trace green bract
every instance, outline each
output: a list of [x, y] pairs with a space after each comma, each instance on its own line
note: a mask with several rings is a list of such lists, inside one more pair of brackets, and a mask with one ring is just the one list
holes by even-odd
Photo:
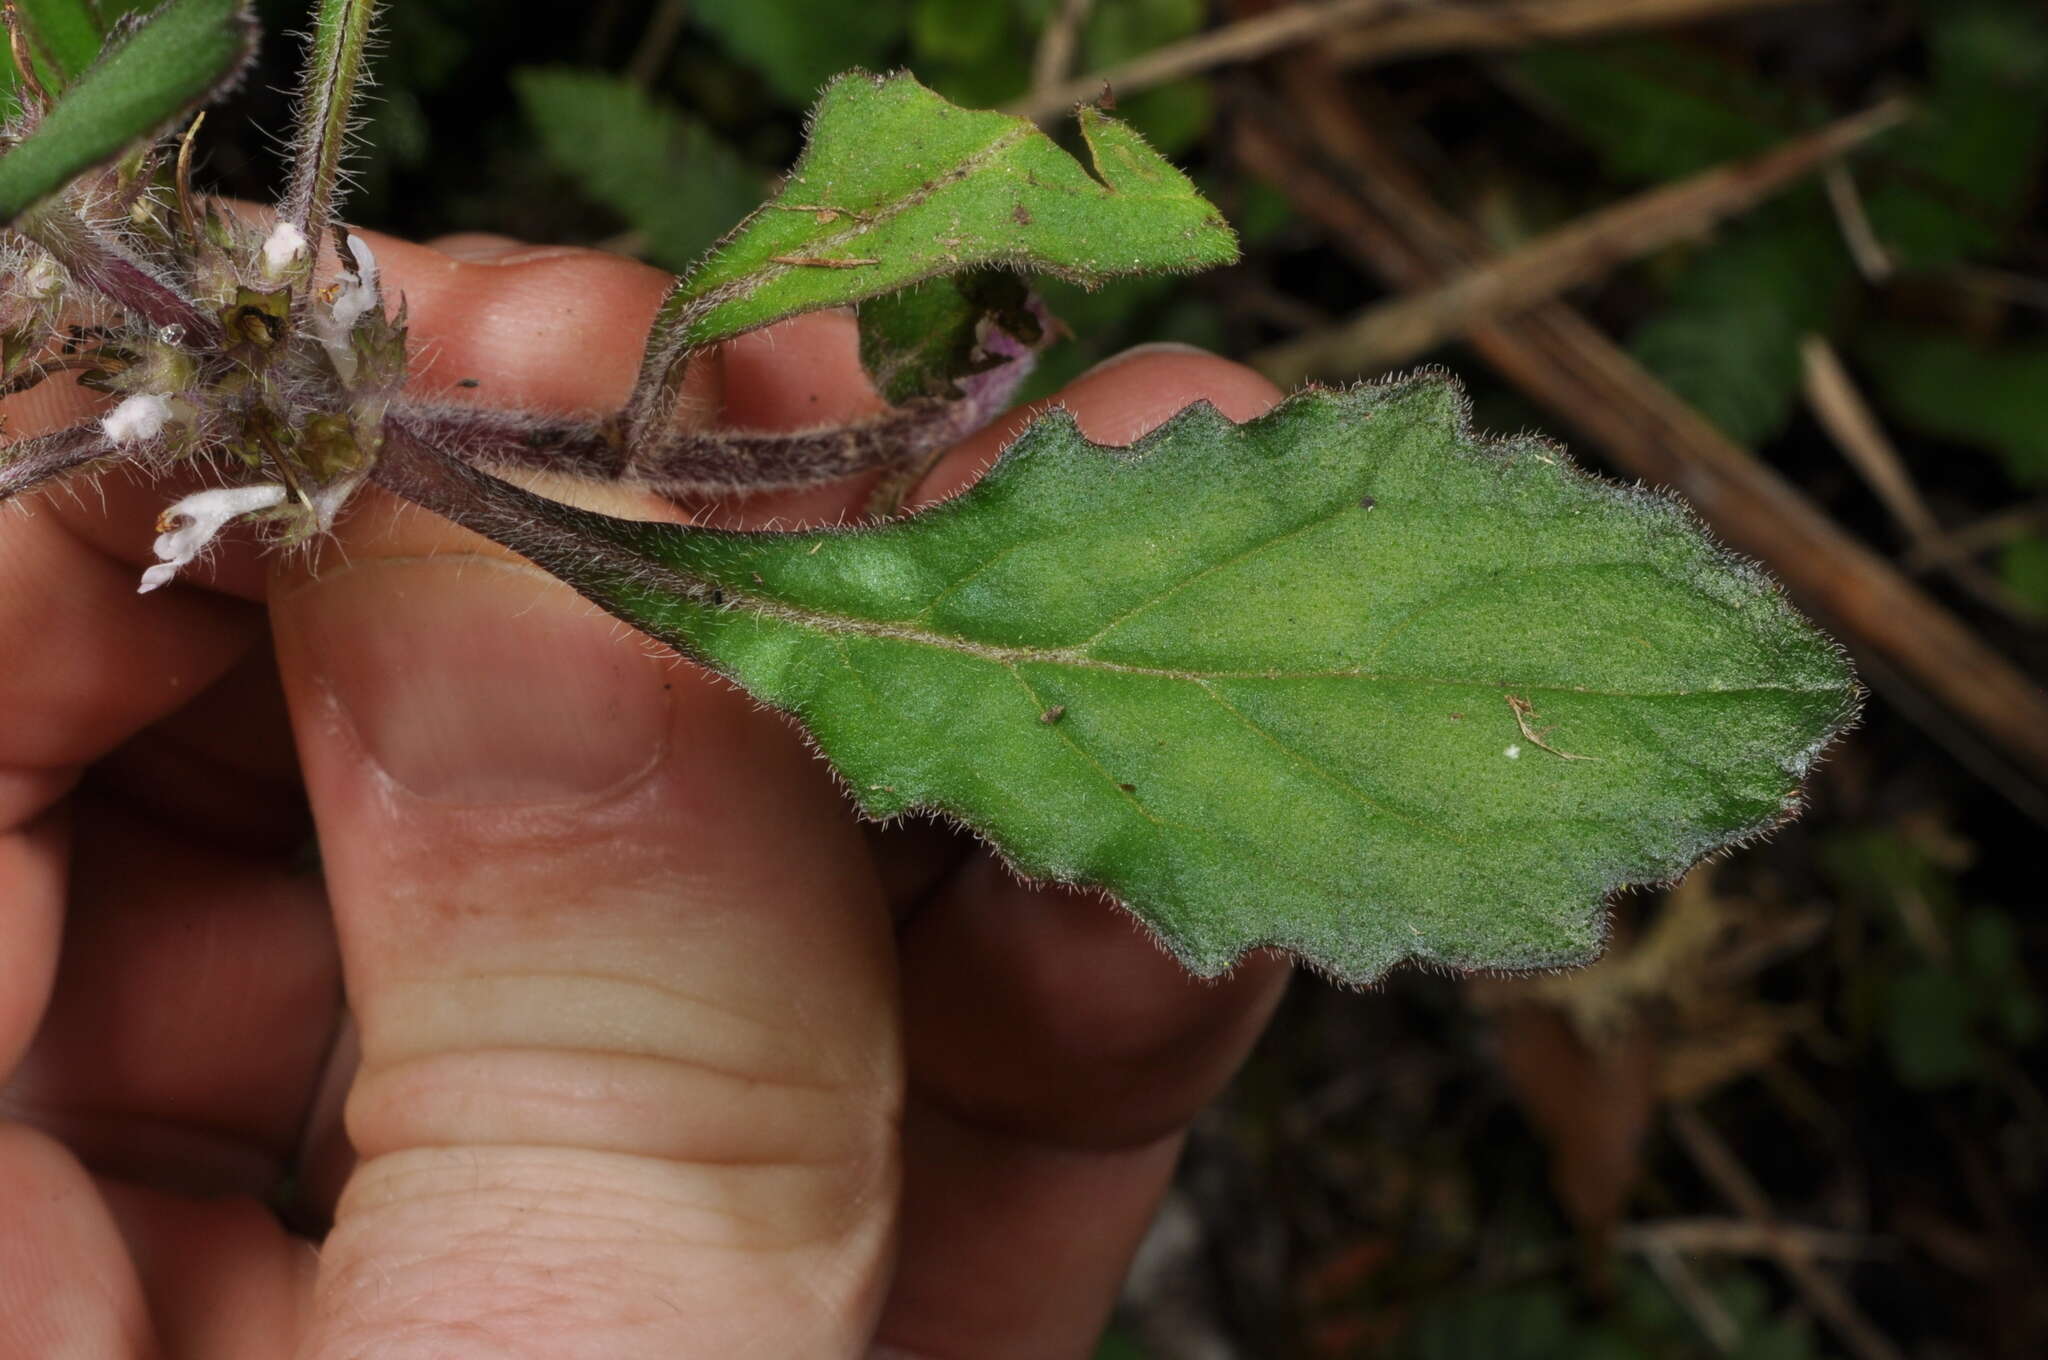
[[1474, 443], [1454, 383], [1428, 375], [1392, 386], [1304, 394], [1244, 427], [1196, 406], [1126, 452], [1091, 446], [1063, 414], [1041, 418], [970, 493], [908, 520], [852, 531], [746, 535], [574, 518], [581, 541], [607, 536], [631, 558], [562, 555], [506, 538], [612, 611], [799, 717], [871, 815], [939, 808], [985, 835], [1028, 875], [1103, 886], [1127, 903], [1196, 972], [1216, 973], [1253, 946], [1277, 944], [1346, 979], [1369, 981], [1405, 959], [1458, 968], [1528, 968], [1586, 961], [1600, 947], [1603, 898], [1618, 887], [1661, 880], [1787, 816], [1809, 763], [1854, 712], [1856, 687], [1835, 647], [1792, 612], [1770, 580], [1712, 544], [1674, 500], [1591, 479], [1542, 442]]

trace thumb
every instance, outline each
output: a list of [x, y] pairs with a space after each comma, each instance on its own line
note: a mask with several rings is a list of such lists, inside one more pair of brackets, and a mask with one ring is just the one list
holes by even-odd
[[272, 613], [362, 1047], [344, 1119], [358, 1158], [323, 1251], [306, 1360], [374, 1357], [661, 1357], [861, 1354], [885, 1280], [895, 1209], [900, 1064], [888, 919], [856, 829], [823, 774], [783, 723], [594, 611], [565, 587], [453, 527], [377, 498], [364, 505], [324, 569], [278, 583]]

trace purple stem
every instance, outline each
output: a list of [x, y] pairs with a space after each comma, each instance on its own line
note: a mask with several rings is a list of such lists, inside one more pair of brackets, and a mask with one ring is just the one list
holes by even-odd
[[882, 467], [910, 463], [967, 437], [1001, 415], [1036, 361], [1032, 349], [999, 332], [987, 344], [1004, 362], [958, 381], [959, 398], [919, 398], [855, 423], [799, 431], [675, 430], [637, 450], [629, 450], [613, 426], [568, 418], [543, 417], [450, 403], [405, 403], [394, 412], [424, 441], [472, 465], [552, 470], [645, 486], [666, 493], [754, 491], [821, 484]]
[[24, 494], [51, 480], [116, 452], [95, 421], [58, 432], [0, 446], [0, 504]]
[[60, 203], [49, 203], [27, 212], [14, 226], [55, 256], [77, 285], [98, 293], [120, 307], [159, 327], [178, 326], [194, 339], [217, 338], [219, 325], [173, 285], [152, 272], [150, 267], [98, 232]]

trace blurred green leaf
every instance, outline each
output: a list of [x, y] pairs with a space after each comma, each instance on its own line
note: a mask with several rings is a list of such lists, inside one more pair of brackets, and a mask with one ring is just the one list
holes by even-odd
[[1148, 1360], [1148, 1353], [1136, 1340], [1117, 1330], [1113, 1329], [1104, 1335], [1094, 1355], [1092, 1360]]
[[256, 31], [240, 0], [171, 0], [114, 43], [90, 69], [71, 84], [32, 133], [0, 156], [0, 223], [9, 223], [39, 200], [57, 192], [75, 178], [166, 129], [231, 86], [255, 52]]
[[2048, 537], [2034, 535], [2020, 538], [2006, 545], [2000, 554], [2000, 571], [2007, 588], [2039, 611], [2048, 614]]
[[702, 124], [624, 79], [600, 72], [567, 68], [528, 68], [514, 73], [513, 86], [552, 163], [647, 238], [643, 255], [672, 272], [683, 272], [759, 202], [763, 178]]
[[1672, 283], [1666, 306], [1633, 332], [1629, 348], [1643, 364], [1741, 444], [1760, 445], [1782, 430], [1801, 388], [1800, 340], [1808, 332], [1826, 332], [1853, 276], [1833, 224], [1803, 193], [1730, 226], [1722, 239], [1702, 249]]
[[2044, 393], [2048, 393], [2048, 344], [2009, 343], [1995, 349], [1981, 348], [1955, 335], [1894, 327], [1868, 329], [1856, 338], [1852, 354], [1872, 375], [1871, 390], [1881, 406], [1898, 419], [1924, 433], [1985, 448], [2000, 456], [2013, 479], [2025, 486], [2048, 486], [2048, 420], [2043, 413]]
[[716, 35], [733, 55], [759, 70], [782, 100], [794, 107], [809, 106], [830, 79], [850, 67], [882, 68], [905, 39], [910, 15], [910, 0], [856, 0], [850, 3], [816, 3], [812, 0], [697, 0], [690, 9], [696, 22]]
[[1790, 97], [1751, 74], [1689, 48], [1661, 40], [1636, 40], [1583, 47], [1536, 47], [1511, 59], [1513, 75], [1598, 152], [1610, 172], [1621, 178], [1646, 183], [1676, 179], [1762, 152], [1818, 117], [1818, 110], [1798, 108]]
[[1979, 1074], [1982, 1052], [1974, 1030], [1979, 1007], [1967, 981], [1943, 969], [1926, 964], [1896, 978], [1886, 992], [1885, 1034], [1891, 1059], [1902, 1083], [1920, 1089], [1934, 1089], [1959, 1083]]
[[1864, 173], [1868, 211], [1880, 238], [1909, 264], [1928, 266], [1999, 253], [2028, 203], [2048, 145], [2048, 16], [2034, 0], [1977, 0], [1935, 10], [1928, 20], [1932, 79], [1920, 117], [1893, 137]]
[[1014, 65], [1021, 65], [1021, 53], [1015, 44], [1018, 17], [1013, 6], [998, 0], [917, 0], [910, 20], [910, 34], [914, 50], [922, 57], [958, 64], [977, 64], [993, 58], [1002, 58]]

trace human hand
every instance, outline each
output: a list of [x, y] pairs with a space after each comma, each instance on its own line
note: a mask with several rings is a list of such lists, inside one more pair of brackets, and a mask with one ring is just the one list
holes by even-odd
[[[371, 492], [309, 570], [233, 544], [185, 583], [138, 597], [155, 512], [176, 492], [112, 482], [48, 493], [0, 530], [0, 1116], [0, 1360], [577, 1357], [1086, 1356], [1169, 1176], [1185, 1126], [1234, 1071], [1280, 994], [1286, 964], [1257, 956], [1222, 983], [1197, 983], [1098, 896], [1021, 886], [985, 851], [933, 826], [863, 827], [789, 723], [625, 629], [504, 550]], [[434, 362], [420, 382], [443, 395], [569, 411], [622, 403], [666, 276], [610, 257], [464, 238], [439, 251], [371, 237]], [[700, 404], [743, 426], [787, 428], [844, 419], [877, 401], [858, 370], [852, 321], [828, 314], [744, 339], [698, 369]], [[1249, 370], [1194, 353], [1150, 351], [1087, 375], [1061, 395], [1093, 439], [1123, 443], [1198, 397], [1243, 420], [1278, 397]], [[858, 511], [862, 488], [838, 485], [720, 509], [721, 523], [825, 521]], [[75, 420], [86, 394], [53, 384], [4, 404], [14, 435]], [[917, 498], [965, 486], [1022, 421], [1012, 419], [949, 454]], [[602, 510], [648, 518], [688, 513], [635, 492], [550, 485]]]

